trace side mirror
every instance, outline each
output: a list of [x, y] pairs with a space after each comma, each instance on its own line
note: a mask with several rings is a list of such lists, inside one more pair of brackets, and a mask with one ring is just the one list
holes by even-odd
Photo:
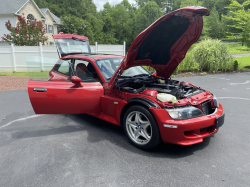
[[81, 83], [82, 79], [76, 76], [72, 76], [71, 78], [71, 82], [75, 84], [76, 86], [81, 87], [82, 87]]

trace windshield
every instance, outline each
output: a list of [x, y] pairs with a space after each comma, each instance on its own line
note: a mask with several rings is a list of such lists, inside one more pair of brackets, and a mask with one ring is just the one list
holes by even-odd
[[[123, 59], [123, 57], [118, 57], [120, 58], [113, 58], [99, 59], [95, 61], [99, 69], [106, 80], [112, 77], [114, 73], [119, 66]], [[123, 76], [132, 76], [140, 74], [149, 74], [143, 67], [139, 66], [135, 66], [125, 70], [122, 75]]]
[[86, 53], [90, 54], [89, 42], [87, 41], [76, 39], [70, 39], [66, 38], [68, 39], [55, 39], [55, 41], [59, 49], [62, 56], [64, 55], [62, 54], [67, 54], [82, 53]]

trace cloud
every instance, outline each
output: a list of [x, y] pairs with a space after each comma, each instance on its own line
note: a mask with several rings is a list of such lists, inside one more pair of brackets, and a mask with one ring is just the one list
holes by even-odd
[[[108, 2], [112, 5], [114, 5], [119, 3], [123, 0], [93, 0], [93, 1], [97, 8], [97, 11], [101, 10], [102, 8], [103, 10], [103, 5], [107, 2]], [[135, 0], [128, 0], [131, 5], [132, 3], [135, 4]]]

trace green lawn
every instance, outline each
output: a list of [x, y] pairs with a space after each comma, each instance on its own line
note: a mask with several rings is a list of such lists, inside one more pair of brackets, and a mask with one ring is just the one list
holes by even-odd
[[229, 49], [229, 53], [232, 54], [248, 53], [250, 52], [250, 48], [249, 48], [246, 46], [242, 46], [242, 44], [240, 43], [225, 43], [225, 45], [227, 45]]
[[49, 72], [16, 72], [14, 73], [0, 73], [0, 76], [12, 76], [27, 77], [48, 77]]
[[234, 60], [237, 60], [239, 64], [239, 69], [242, 70], [250, 71], [250, 69], [246, 68], [243, 67], [248, 66], [250, 66], [250, 56], [246, 56], [242, 57], [235, 57]]
[[[246, 47], [247, 46], [242, 46], [242, 44], [240, 43], [225, 43], [225, 45], [227, 45], [229, 49], [229, 53], [232, 54], [248, 53], [250, 52], [250, 48]], [[196, 45], [196, 43], [194, 44], [189, 48], [191, 49], [195, 47]]]

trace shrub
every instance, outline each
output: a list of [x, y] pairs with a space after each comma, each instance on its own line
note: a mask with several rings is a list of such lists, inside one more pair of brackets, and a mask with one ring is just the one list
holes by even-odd
[[188, 51], [185, 58], [182, 61], [178, 66], [176, 70], [175, 69], [175, 73], [184, 72], [190, 71], [194, 71], [198, 67], [196, 62], [195, 61], [193, 57], [192, 51]]
[[234, 63], [232, 59], [233, 58], [230, 58], [227, 46], [220, 41], [221, 40], [213, 39], [205, 39], [195, 46], [193, 50], [193, 55], [199, 67], [200, 72], [201, 71], [206, 71], [215, 73], [216, 72], [220, 69], [223, 71], [232, 71], [234, 68]]
[[2, 40], [7, 42], [10, 44], [12, 43], [16, 45], [17, 46], [38, 46], [39, 44], [39, 42], [44, 42], [48, 40], [48, 38], [49, 37], [45, 36], [46, 31], [41, 21], [33, 20], [29, 20], [29, 23], [26, 22], [26, 19], [23, 14], [22, 16], [20, 15], [17, 16], [19, 22], [17, 22], [16, 27], [13, 27], [9, 20], [5, 24], [6, 27], [10, 34], [4, 34], [4, 36], [0, 38], [2, 38]]
[[237, 60], [235, 60], [234, 63], [234, 70], [238, 70], [238, 66], [239, 64]]

